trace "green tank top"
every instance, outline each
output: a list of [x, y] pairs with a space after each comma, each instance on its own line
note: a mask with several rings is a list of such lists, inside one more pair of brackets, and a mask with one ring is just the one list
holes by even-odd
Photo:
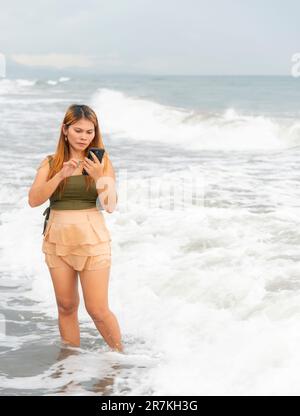
[[[46, 209], [42, 215], [46, 215], [44, 223], [43, 234], [44, 234], [46, 228], [50, 213], [50, 209], [52, 208], [56, 210], [66, 210], [70, 209], [74, 210], [85, 209], [96, 207], [96, 203], [98, 195], [94, 181], [87, 192], [86, 188], [85, 175], [80, 174], [67, 177], [65, 189], [60, 198], [58, 189], [56, 189], [49, 199], [50, 200], [50, 204]], [[52, 157], [51, 155], [47, 156], [49, 160], [49, 164], [51, 167]]]

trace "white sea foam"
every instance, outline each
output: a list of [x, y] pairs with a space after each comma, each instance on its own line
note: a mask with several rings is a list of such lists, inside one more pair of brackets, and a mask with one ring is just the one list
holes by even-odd
[[92, 104], [98, 113], [101, 125], [104, 131], [118, 138], [126, 137], [141, 143], [145, 141], [156, 142], [196, 150], [232, 150], [274, 150], [300, 144], [300, 134], [299, 123], [281, 124], [278, 120], [260, 116], [243, 115], [233, 108], [219, 114], [214, 113], [206, 114], [163, 105], [156, 102], [127, 95], [119, 91], [102, 88], [93, 97]]
[[68, 77], [60, 77], [58, 81], [61, 82], [66, 82], [70, 80], [72, 78]]
[[[230, 209], [216, 205], [172, 210], [157, 208], [150, 209], [141, 199], [138, 205], [132, 191], [137, 188], [135, 179], [129, 179], [127, 209], [123, 209], [121, 199], [120, 209], [105, 217], [112, 236], [113, 263], [110, 282], [110, 304], [119, 321], [126, 343], [128, 364], [134, 359], [134, 353], [149, 357], [150, 362], [144, 362], [145, 374], [133, 368], [113, 386], [116, 393], [121, 393], [125, 385], [132, 394], [144, 394], [148, 391], [158, 394], [235, 394], [296, 392], [300, 376], [295, 372], [290, 373], [294, 382], [286, 386], [271, 381], [278, 374], [284, 375], [286, 366], [296, 368], [300, 361], [297, 348], [299, 336], [298, 319], [300, 300], [298, 291], [293, 293], [293, 287], [300, 287], [296, 265], [282, 254], [297, 256], [299, 221], [295, 210], [283, 208], [264, 216], [246, 211], [237, 205]], [[50, 319], [56, 316], [56, 307], [50, 277], [41, 252], [42, 207], [32, 209], [27, 206], [25, 198], [20, 203], [23, 208], [2, 214], [0, 232], [2, 236], [0, 249], [2, 253], [0, 269], [8, 272], [13, 282], [26, 289], [25, 298], [40, 302], [30, 307], [32, 311], [45, 313]], [[230, 195], [224, 170], [207, 173], [207, 185], [215, 180], [221, 185], [220, 199], [229, 200]], [[72, 368], [72, 378], [80, 382], [92, 378], [97, 369], [86, 366], [82, 373], [83, 359], [78, 357], [78, 363]], [[15, 387], [26, 389], [26, 380], [32, 382], [31, 387], [40, 388], [45, 379], [42, 374], [32, 378], [16, 378]], [[81, 329], [90, 328], [91, 322], [81, 302], [80, 315]], [[71, 370], [66, 361], [61, 383], [69, 381], [67, 370]], [[46, 384], [49, 389], [59, 387], [50, 375]], [[246, 175], [243, 190], [251, 189], [251, 177], [247, 183]], [[2, 379], [3, 386], [8, 388], [11, 381]], [[295, 234], [293, 238], [285, 236], [286, 232]], [[19, 240], [20, 230], [26, 238]], [[263, 201], [273, 192], [270, 188]], [[91, 357], [87, 351], [86, 363]], [[168, 175], [179, 177], [177, 172]], [[235, 167], [241, 173], [243, 168]], [[200, 167], [198, 174], [204, 174]]]
[[16, 79], [2, 78], [4, 79], [0, 79], [0, 95], [3, 94], [10, 94], [17, 93], [35, 85], [37, 81], [35, 80], [20, 79]]

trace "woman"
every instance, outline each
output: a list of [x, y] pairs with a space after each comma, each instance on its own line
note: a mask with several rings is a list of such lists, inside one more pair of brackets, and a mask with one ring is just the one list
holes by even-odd
[[[49, 269], [53, 284], [58, 310], [58, 321], [62, 342], [74, 346], [80, 346], [80, 335], [78, 319], [79, 294], [78, 289], [78, 272], [79, 274], [86, 309], [106, 342], [114, 351], [123, 352], [121, 337], [118, 321], [108, 305], [108, 285], [111, 263], [111, 239], [102, 212], [95, 206], [99, 197], [102, 208], [110, 213], [114, 210], [117, 200], [117, 194], [115, 188], [115, 173], [107, 152], [105, 152], [101, 163], [94, 153], [92, 153], [93, 161], [87, 158], [90, 147], [104, 148], [96, 113], [87, 105], [71, 105], [65, 114], [55, 154], [47, 156], [38, 167], [36, 176], [28, 194], [30, 207], [38, 207], [50, 198], [50, 206], [46, 210], [47, 215], [44, 225], [42, 250], [45, 254], [45, 261]], [[81, 174], [84, 168], [88, 175]]]

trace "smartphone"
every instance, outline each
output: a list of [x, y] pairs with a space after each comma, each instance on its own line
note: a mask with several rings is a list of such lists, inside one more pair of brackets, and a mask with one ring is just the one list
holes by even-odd
[[[94, 161], [94, 159], [91, 153], [89, 152], [92, 151], [94, 153], [100, 162], [101, 164], [103, 156], [105, 152], [105, 150], [101, 148], [91, 147], [89, 150], [88, 159]], [[84, 175], [88, 175], [88, 173], [83, 168], [82, 174]]]

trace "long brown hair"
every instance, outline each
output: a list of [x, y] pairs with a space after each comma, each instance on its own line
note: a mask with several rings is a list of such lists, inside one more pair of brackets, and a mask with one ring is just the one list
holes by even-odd
[[[85, 155], [87, 157], [90, 147], [104, 148], [103, 142], [96, 113], [87, 105], [80, 105], [72, 104], [67, 110], [65, 114], [61, 128], [60, 135], [55, 153], [52, 157], [52, 161], [47, 179], [48, 180], [61, 170], [64, 162], [68, 161], [70, 157], [69, 143], [65, 141], [65, 135], [63, 131], [63, 124], [69, 126], [83, 118], [90, 120], [94, 124], [95, 132], [95, 136], [85, 151]], [[61, 181], [57, 189], [60, 193], [60, 197], [64, 190], [68, 179], [66, 178]], [[88, 174], [85, 177], [86, 187], [87, 191], [94, 181]], [[104, 163], [104, 176], [107, 168], [109, 156], [106, 150], [103, 157]]]

